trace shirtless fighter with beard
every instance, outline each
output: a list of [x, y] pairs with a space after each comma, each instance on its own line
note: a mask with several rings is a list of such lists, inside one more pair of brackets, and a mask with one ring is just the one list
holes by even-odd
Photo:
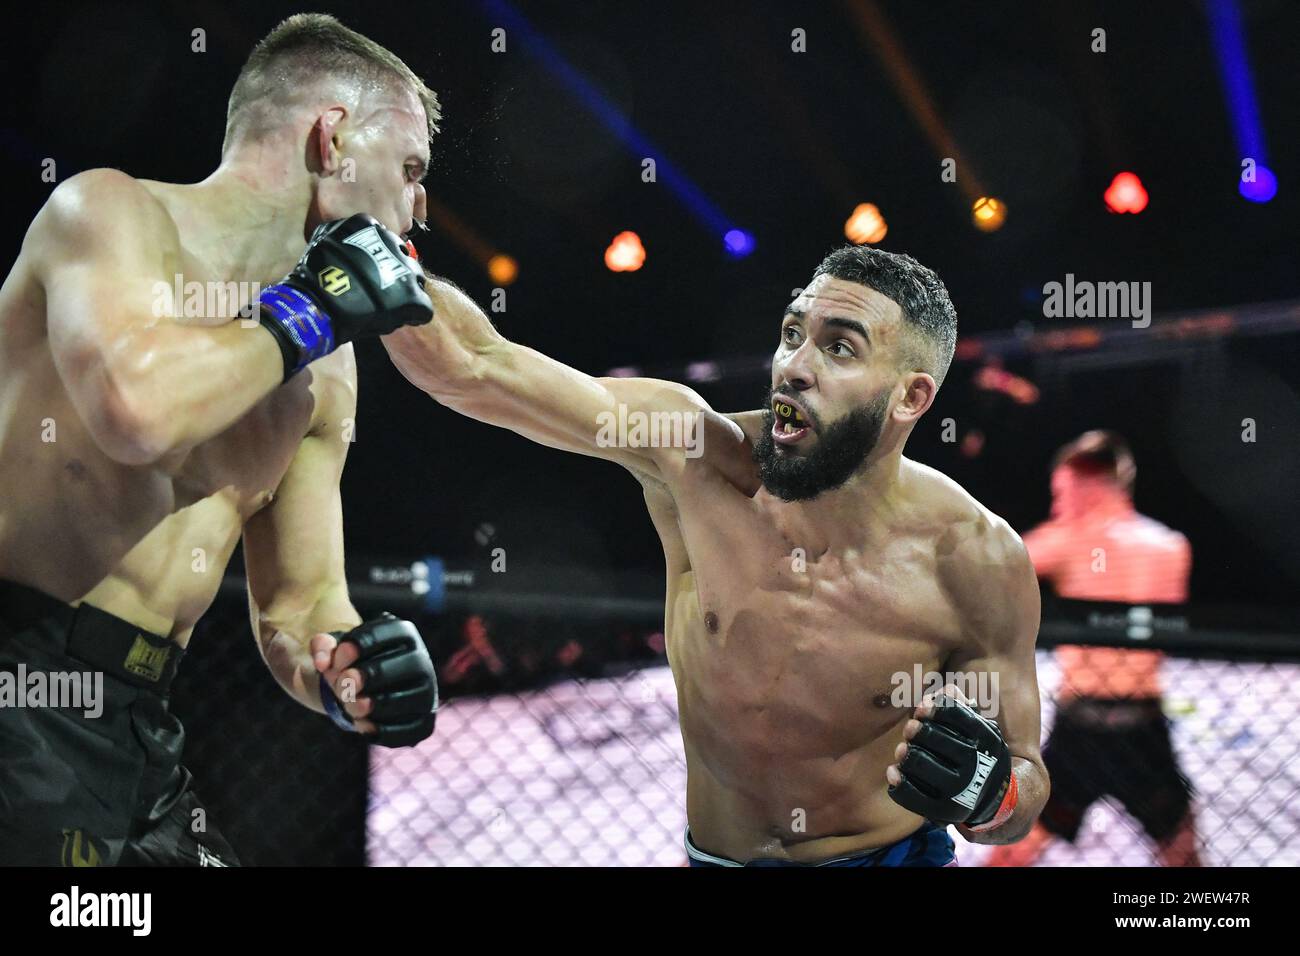
[[[1048, 782], [1039, 752], [1039, 701], [1034, 659], [1040, 600], [1034, 572], [1017, 534], [944, 475], [903, 457], [904, 442], [933, 401], [954, 354], [957, 317], [939, 277], [910, 258], [864, 247], [845, 247], [824, 259], [810, 284], [783, 312], [766, 410], [723, 416], [684, 385], [648, 379], [590, 377], [499, 336], [478, 306], [449, 282], [429, 281], [438, 322], [389, 334], [384, 343], [402, 374], [444, 406], [548, 445], [617, 462], [637, 476], [668, 563], [665, 638], [677, 687], [688, 774], [686, 849], [693, 865], [953, 865], [949, 822], [975, 843], [1012, 843], [1029, 831], [1048, 794]], [[954, 688], [901, 708], [891, 704], [894, 675], [911, 673], [918, 662], [928, 672], [997, 673], [1001, 692], [994, 721], [979, 714]], [[683, 447], [611, 446], [601, 422], [676, 412], [696, 425]]]

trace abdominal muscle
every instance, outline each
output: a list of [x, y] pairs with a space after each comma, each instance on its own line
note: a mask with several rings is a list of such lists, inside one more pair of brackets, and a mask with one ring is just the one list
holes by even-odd
[[[780, 664], [774, 681], [763, 670], [772, 660], [760, 647], [743, 655], [730, 654], [720, 671], [708, 659], [711, 636], [704, 623], [690, 573], [668, 594], [668, 646], [677, 688], [688, 776], [687, 813], [693, 843], [706, 852], [742, 862], [762, 857], [805, 863], [817, 862], [883, 847], [905, 838], [925, 822], [896, 804], [888, 795], [885, 775], [911, 709], [873, 707], [865, 701], [838, 700], [815, 689], [829, 686], [820, 675], [840, 665], [823, 654], [814, 664]], [[790, 640], [788, 634], [761, 633], [751, 627], [747, 641]], [[746, 659], [753, 661], [753, 674], [736, 673]]]
[[153, 633], [173, 639], [182, 647], [187, 646], [194, 625], [210, 605], [219, 590], [226, 566], [240, 537], [242, 521], [231, 494], [219, 492], [168, 516], [134, 547], [111, 572], [80, 600]]
[[8, 461], [0, 477], [0, 577], [34, 588], [72, 605], [87, 603], [150, 633], [172, 638], [184, 647], [191, 630], [218, 591], [225, 567], [238, 541], [245, 516], [259, 505], [248, 492], [243, 499], [229, 486], [177, 508], [176, 480], [159, 472], [108, 463], [73, 420], [62, 426], [58, 442], [39, 445], [21, 461]]
[[[912, 834], [924, 821], [895, 804], [887, 795], [883, 769], [893, 760], [871, 746], [841, 757], [810, 760], [788, 755], [780, 770], [756, 764], [748, 787], [725, 783], [711, 770], [710, 761], [697, 748], [687, 745], [687, 813], [694, 845], [707, 852], [742, 862], [764, 857], [802, 863], [814, 863], [888, 846]], [[856, 779], [848, 780], [842, 765], [852, 768]], [[895, 743], [887, 740], [884, 753], [892, 753]]]

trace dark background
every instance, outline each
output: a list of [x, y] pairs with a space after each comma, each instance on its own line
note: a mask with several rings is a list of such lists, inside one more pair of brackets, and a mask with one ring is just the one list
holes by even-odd
[[[289, 12], [325, 9], [402, 56], [443, 98], [444, 118], [426, 188], [472, 228], [521, 264], [505, 313], [494, 317], [505, 334], [591, 373], [772, 352], [783, 307], [826, 252], [843, 241], [842, 223], [857, 202], [876, 202], [890, 222], [884, 249], [909, 252], [941, 273], [957, 306], [963, 335], [1067, 324], [1042, 318], [1041, 287], [1048, 280], [1151, 281], [1157, 314], [1300, 297], [1297, 215], [1300, 8], [1283, 0], [1241, 3], [1250, 60], [1278, 196], [1265, 206], [1242, 201], [1235, 188], [1240, 166], [1201, 3], [886, 3], [883, 8], [969, 166], [1011, 210], [1005, 228], [988, 236], [972, 229], [966, 195], [939, 177], [939, 158], [858, 29], [847, 3], [523, 3], [518, 9], [682, 172], [758, 244], [752, 257], [734, 261], [662, 183], [642, 183], [640, 161], [537, 62], [516, 30], [504, 55], [490, 52], [494, 15], [484, 3], [364, 4], [192, 3], [175, 9], [131, 4], [47, 4], [10, 18], [0, 43], [5, 90], [0, 138], [4, 193], [0, 264], [12, 262], [28, 222], [53, 188], [40, 180], [40, 161], [55, 158], [60, 181], [85, 168], [115, 166], [141, 177], [192, 183], [218, 164], [227, 94], [251, 46]], [[971, 366], [959, 366], [909, 444], [909, 454], [946, 471], [1022, 531], [1048, 513], [1047, 464], [1054, 449], [1088, 427], [1115, 427], [1129, 437], [1138, 458], [1138, 508], [1189, 534], [1195, 551], [1194, 598], [1292, 605], [1300, 573], [1295, 478], [1300, 462], [1299, 348], [1294, 334], [1229, 344], [1161, 365], [1064, 372], [1042, 362], [1012, 366], [1044, 389], [1041, 402], [1024, 409], [970, 388]], [[663, 563], [635, 481], [615, 466], [542, 448], [439, 408], [404, 382], [375, 342], [361, 344], [359, 428], [343, 484], [349, 553], [405, 561], [427, 553], [481, 563], [491, 547], [506, 547], [514, 580], [542, 579], [596, 591], [628, 578], [656, 582]], [[423, 259], [486, 303], [492, 285], [480, 265], [437, 231], [420, 241]], [[1100, 196], [1117, 171], [1139, 173], [1152, 201], [1138, 217], [1108, 214]], [[645, 267], [632, 275], [607, 272], [601, 258], [615, 232], [636, 229], [649, 251]], [[758, 405], [766, 376], [697, 387], [720, 410]], [[986, 434], [984, 453], [972, 459], [938, 440], [942, 418]], [[1088, 52], [1092, 27], [1108, 29], [1108, 53]], [[1258, 443], [1241, 444], [1241, 418], [1257, 419]], [[190, 53], [191, 29], [206, 29], [207, 53]], [[793, 28], [806, 29], [808, 53], [790, 52]]]

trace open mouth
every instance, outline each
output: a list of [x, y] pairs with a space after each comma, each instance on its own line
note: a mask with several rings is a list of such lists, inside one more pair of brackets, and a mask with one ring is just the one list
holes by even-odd
[[794, 445], [804, 438], [812, 429], [811, 423], [801, 410], [788, 400], [779, 396], [772, 399], [772, 408], [774, 415], [774, 423], [772, 431], [773, 440], [782, 445]]

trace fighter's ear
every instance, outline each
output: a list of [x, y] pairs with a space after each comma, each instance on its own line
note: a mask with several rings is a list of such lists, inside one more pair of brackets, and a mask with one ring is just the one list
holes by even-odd
[[1116, 466], [1117, 480], [1121, 488], [1131, 493], [1135, 482], [1136, 472], [1135, 462], [1131, 454], [1125, 450], [1120, 450], [1116, 457]]
[[313, 139], [309, 151], [318, 171], [327, 176], [332, 175], [338, 171], [342, 164], [340, 128], [347, 116], [347, 109], [339, 104], [322, 112], [313, 128]]
[[922, 371], [912, 371], [904, 374], [903, 379], [904, 392], [901, 400], [894, 406], [893, 413], [895, 418], [908, 422], [913, 422], [921, 417], [932, 405], [938, 388], [937, 384], [929, 373]]

